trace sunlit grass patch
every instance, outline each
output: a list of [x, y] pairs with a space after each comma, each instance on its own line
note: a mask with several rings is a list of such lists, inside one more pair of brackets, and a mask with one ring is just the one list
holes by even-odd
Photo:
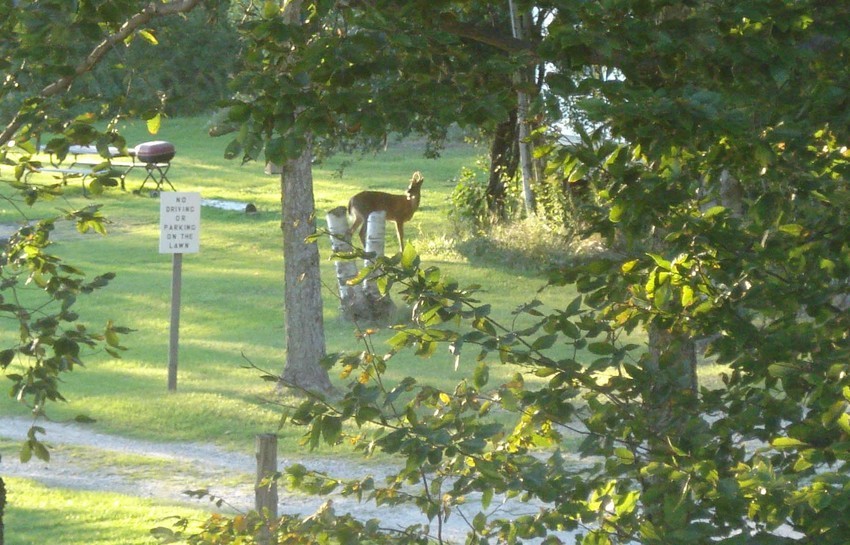
[[5, 521], [5, 545], [37, 545], [50, 544], [73, 545], [151, 545], [158, 543], [150, 534], [151, 528], [170, 525], [168, 518], [177, 515], [200, 519], [206, 515], [204, 511], [174, 504], [165, 504], [118, 494], [72, 490], [45, 486], [29, 480], [14, 478], [5, 479], [8, 494]]

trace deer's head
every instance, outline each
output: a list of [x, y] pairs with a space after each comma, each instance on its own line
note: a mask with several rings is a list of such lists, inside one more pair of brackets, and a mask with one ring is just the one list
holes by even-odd
[[421, 187], [424, 181], [424, 179], [419, 171], [416, 171], [412, 176], [410, 181], [409, 186], [406, 191], [407, 197], [417, 197], [420, 195]]

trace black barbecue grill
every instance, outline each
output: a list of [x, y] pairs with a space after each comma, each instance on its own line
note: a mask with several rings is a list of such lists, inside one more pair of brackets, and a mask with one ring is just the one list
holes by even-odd
[[147, 174], [138, 191], [141, 192], [146, 182], [150, 180], [156, 184], [154, 191], [161, 191], [163, 183], [168, 183], [172, 190], [175, 190], [167, 176], [171, 161], [175, 155], [176, 151], [172, 143], [165, 141], [152, 141], [137, 145], [134, 150], [134, 154], [136, 159], [144, 164]]

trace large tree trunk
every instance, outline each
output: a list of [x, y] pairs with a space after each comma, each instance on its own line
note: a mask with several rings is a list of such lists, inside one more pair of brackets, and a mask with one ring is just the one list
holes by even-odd
[[[331, 394], [334, 390], [327, 372], [320, 362], [326, 356], [318, 245], [305, 240], [316, 232], [316, 223], [312, 171], [312, 140], [307, 133], [303, 151], [297, 159], [287, 159], [281, 170], [281, 186], [285, 292], [284, 297], [284, 316], [287, 348], [285, 365], [281, 378], [283, 384], [317, 394]], [[301, 24], [302, 0], [291, 0], [282, 4], [284, 22], [289, 25]]]
[[330, 394], [333, 390], [327, 371], [319, 364], [325, 355], [325, 346], [318, 244], [306, 242], [306, 238], [315, 233], [315, 211], [311, 163], [312, 157], [311, 146], [308, 142], [300, 158], [287, 161], [283, 167], [281, 177], [285, 296], [286, 362], [282, 377], [283, 383], [315, 393]]

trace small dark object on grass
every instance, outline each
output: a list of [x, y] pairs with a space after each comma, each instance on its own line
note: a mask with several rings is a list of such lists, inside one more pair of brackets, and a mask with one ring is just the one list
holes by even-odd
[[245, 213], [248, 214], [253, 214], [258, 212], [257, 207], [252, 203], [248, 203], [245, 208]]

